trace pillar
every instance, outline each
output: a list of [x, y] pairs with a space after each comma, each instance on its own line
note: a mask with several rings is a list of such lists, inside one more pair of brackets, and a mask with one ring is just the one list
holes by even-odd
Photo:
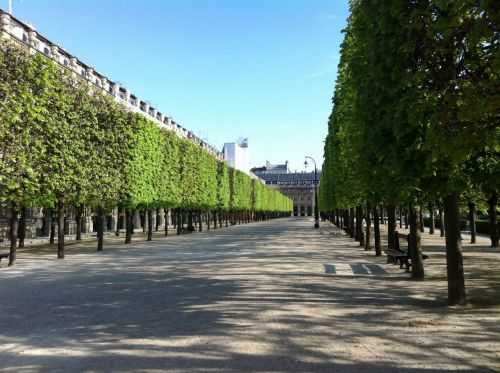
[[91, 214], [87, 213], [86, 213], [84, 217], [84, 223], [82, 228], [82, 233], [88, 233], [93, 232], [93, 222]]
[[140, 212], [137, 210], [135, 210], [133, 218], [133, 223], [134, 229], [140, 229], [141, 227], [141, 223]]
[[[156, 213], [156, 209], [152, 209], [152, 220], [151, 222], [152, 226], [152, 230], [155, 231], [156, 225], [156, 221], [157, 217]], [[145, 220], [148, 221], [148, 219]]]
[[118, 214], [118, 208], [114, 208], [112, 211], [111, 220], [111, 231], [114, 232], [117, 230], [118, 224], [119, 215]]
[[167, 221], [165, 222], [169, 227], [173, 225], [172, 222], [172, 209], [169, 209], [168, 212], [167, 217]]

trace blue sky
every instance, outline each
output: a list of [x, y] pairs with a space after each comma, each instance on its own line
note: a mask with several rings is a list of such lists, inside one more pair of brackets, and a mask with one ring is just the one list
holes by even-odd
[[[14, 0], [14, 16], [33, 24], [38, 31], [110, 78], [121, 83], [140, 97], [147, 100], [181, 124], [219, 148], [226, 142], [248, 136], [252, 166], [263, 165], [267, 159], [273, 163], [289, 161], [292, 170], [303, 170], [304, 155], [312, 155], [320, 164], [338, 61], [339, 47], [348, 12], [347, 0], [42, 0]], [[7, 0], [0, 0], [0, 7], [7, 10]]]

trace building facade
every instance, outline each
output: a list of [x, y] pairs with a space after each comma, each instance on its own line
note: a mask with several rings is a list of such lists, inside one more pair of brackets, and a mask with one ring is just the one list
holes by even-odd
[[[59, 65], [61, 69], [66, 69], [76, 77], [88, 82], [92, 89], [100, 90], [108, 94], [127, 109], [142, 115], [160, 127], [174, 132], [178, 136], [189, 140], [200, 146], [219, 160], [224, 160], [223, 153], [188, 130], [158, 109], [126, 88], [102, 74], [61, 47], [49, 40], [39, 33], [31, 26], [19, 20], [8, 13], [0, 9], [0, 40], [7, 40], [27, 49], [32, 54], [39, 53], [44, 55]], [[48, 236], [55, 219], [54, 212], [48, 209], [36, 208], [24, 209], [26, 221], [26, 240]], [[9, 238], [9, 209], [0, 204], [0, 246], [7, 245]], [[124, 213], [115, 208], [112, 213], [106, 217], [105, 230], [114, 231], [124, 227]], [[86, 208], [83, 214], [82, 230], [84, 234], [94, 232], [94, 215], [91, 209]], [[74, 235], [76, 228], [75, 211], [68, 207], [64, 229], [66, 234]], [[159, 209], [153, 217], [155, 227], [161, 229], [170, 219], [170, 215]], [[137, 212], [133, 220], [136, 229], [144, 228], [147, 224], [147, 220]]]
[[249, 158], [248, 139], [244, 139], [238, 142], [224, 143], [223, 154], [224, 159], [229, 166], [233, 168], [237, 169], [248, 174], [250, 173]]
[[55, 62], [63, 68], [70, 70], [71, 72], [86, 81], [95, 88], [103, 91], [110, 95], [119, 103], [131, 111], [139, 113], [158, 125], [160, 127], [175, 132], [179, 137], [186, 138], [194, 142], [206, 150], [219, 160], [223, 160], [223, 154], [214, 147], [200, 138], [191, 131], [186, 129], [176, 122], [170, 117], [164, 114], [157, 108], [148, 103], [148, 101], [139, 97], [126, 88], [100, 73], [89, 65], [74, 56], [36, 31], [31, 25], [26, 24], [0, 9], [0, 39], [7, 39], [26, 47], [33, 53], [41, 53]]
[[[293, 200], [293, 216], [314, 216], [315, 199], [314, 197], [315, 177], [314, 172], [289, 172], [287, 163], [279, 165], [272, 165], [268, 163], [263, 167], [258, 167], [251, 170], [256, 176], [263, 180], [267, 186], [279, 189], [281, 193]], [[317, 179], [319, 183], [320, 173], [318, 170]]]

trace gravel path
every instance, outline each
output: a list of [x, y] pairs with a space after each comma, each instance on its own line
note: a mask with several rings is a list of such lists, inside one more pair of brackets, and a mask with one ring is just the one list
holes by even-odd
[[116, 246], [102, 253], [69, 254], [64, 261], [56, 261], [51, 254], [21, 256], [15, 268], [0, 267], [0, 371], [5, 372], [296, 372], [490, 372], [500, 368], [500, 253], [479, 245], [466, 248], [465, 264], [471, 305], [464, 308], [446, 308], [445, 255], [435, 238], [425, 250], [432, 256], [426, 263], [428, 279], [422, 283], [410, 281], [404, 271], [365, 251], [331, 226], [326, 225], [320, 230], [313, 230], [310, 219], [282, 219], [277, 221], [237, 226], [222, 230], [135, 243], [130, 247]]

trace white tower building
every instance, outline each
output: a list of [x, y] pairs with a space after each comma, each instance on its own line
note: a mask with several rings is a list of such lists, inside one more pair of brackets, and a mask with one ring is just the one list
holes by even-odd
[[250, 171], [250, 167], [248, 145], [248, 139], [243, 139], [237, 142], [225, 143], [223, 148], [224, 158], [228, 165], [234, 168], [244, 172], [249, 175]]

